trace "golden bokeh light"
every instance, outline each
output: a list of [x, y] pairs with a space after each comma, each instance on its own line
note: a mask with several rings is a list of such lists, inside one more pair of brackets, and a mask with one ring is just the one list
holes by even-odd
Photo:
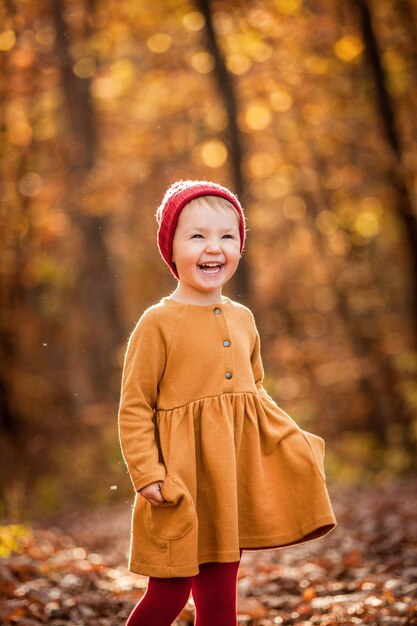
[[302, 4], [302, 0], [275, 0], [275, 4], [280, 12], [287, 14], [295, 13], [300, 9]]
[[107, 74], [95, 78], [92, 87], [93, 95], [100, 99], [109, 100], [122, 96], [132, 85], [135, 75], [135, 66], [129, 59], [122, 59], [113, 63], [112, 63], [108, 69]]
[[28, 172], [20, 179], [18, 187], [20, 192], [24, 195], [30, 197], [34, 196], [38, 194], [42, 186], [42, 179], [38, 173], [32, 172]]
[[185, 15], [182, 19], [184, 25], [188, 30], [193, 31], [199, 31], [204, 27], [205, 23], [205, 19], [202, 13], [195, 11], [191, 11]]
[[149, 49], [153, 52], [159, 54], [165, 53], [172, 45], [172, 37], [165, 33], [156, 33], [147, 39], [146, 43]]
[[268, 60], [272, 56], [273, 52], [273, 48], [269, 45], [264, 42], [260, 41], [256, 41], [251, 44], [249, 48], [249, 53], [252, 59], [258, 62], [264, 62]]
[[236, 75], [242, 75], [248, 71], [251, 67], [252, 63], [251, 59], [247, 56], [243, 54], [238, 53], [234, 53], [229, 55], [226, 60], [227, 69], [231, 72]]
[[12, 59], [13, 65], [17, 67], [22, 69], [31, 67], [35, 62], [35, 53], [33, 47], [26, 44], [20, 48], [16, 47], [12, 53]]
[[228, 155], [228, 151], [226, 145], [222, 141], [218, 140], [210, 140], [201, 145], [201, 157], [205, 165], [213, 169], [218, 168], [223, 166], [227, 159]]
[[96, 68], [96, 63], [93, 57], [83, 57], [78, 59], [73, 66], [73, 71], [75, 75], [79, 78], [83, 78], [84, 79], [92, 77], [94, 75]]
[[342, 37], [335, 43], [334, 48], [335, 53], [338, 58], [344, 61], [350, 62], [355, 60], [362, 54], [363, 48], [363, 43], [359, 39], [359, 38], [353, 35], [347, 35]]
[[244, 117], [245, 122], [248, 128], [252, 130], [262, 130], [266, 128], [271, 123], [272, 115], [270, 109], [268, 105], [265, 101], [254, 101], [248, 105], [245, 112]]
[[51, 46], [54, 42], [56, 38], [56, 31], [54, 27], [50, 26], [46, 26], [37, 30], [35, 36], [36, 42], [43, 46]]
[[110, 34], [111, 33], [98, 31], [92, 34], [90, 40], [90, 50], [98, 56], [104, 56], [110, 54], [112, 47], [113, 43]]
[[8, 139], [10, 143], [16, 146], [20, 147], [24, 147], [28, 146], [31, 142], [33, 137], [33, 132], [31, 127], [28, 122], [22, 119], [17, 119], [10, 123], [8, 130]]
[[191, 57], [191, 64], [194, 69], [198, 72], [202, 74], [207, 74], [213, 71], [215, 66], [215, 62], [214, 57], [209, 53], [204, 51], [200, 51], [195, 53]]
[[373, 211], [365, 210], [360, 213], [356, 218], [354, 224], [354, 229], [356, 233], [365, 238], [369, 239], [375, 237], [379, 232], [380, 228], [380, 224], [378, 218]]
[[412, 79], [405, 60], [396, 50], [388, 49], [383, 55], [383, 64], [386, 70], [389, 89], [391, 93], [397, 96], [404, 94], [409, 90]]
[[13, 48], [16, 42], [16, 38], [15, 33], [11, 30], [7, 30], [0, 33], [0, 51], [2, 51], [6, 52]]

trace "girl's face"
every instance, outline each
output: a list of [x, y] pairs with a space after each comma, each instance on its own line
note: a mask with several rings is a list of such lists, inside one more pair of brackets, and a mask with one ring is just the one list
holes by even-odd
[[236, 270], [240, 259], [240, 248], [239, 217], [233, 209], [224, 208], [216, 209], [206, 205], [186, 205], [180, 214], [173, 241], [173, 258], [179, 277], [179, 284], [175, 293], [179, 297], [186, 302], [197, 304], [210, 304], [219, 302], [223, 285], [232, 277]]

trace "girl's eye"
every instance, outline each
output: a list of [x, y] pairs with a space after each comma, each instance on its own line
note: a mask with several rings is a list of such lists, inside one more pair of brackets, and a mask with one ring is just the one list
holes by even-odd
[[226, 234], [222, 237], [225, 238], [230, 239], [234, 239], [234, 236], [231, 234]]
[[193, 237], [190, 238], [202, 238], [202, 235], [197, 233], [191, 236]]

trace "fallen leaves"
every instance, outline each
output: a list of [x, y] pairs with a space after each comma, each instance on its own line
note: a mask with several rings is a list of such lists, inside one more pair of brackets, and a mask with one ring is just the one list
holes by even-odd
[[23, 554], [13, 554], [3, 560], [0, 570], [0, 588], [2, 592], [2, 600], [0, 604], [0, 623], [7, 625], [31, 626], [45, 624], [56, 626], [68, 625], [70, 623], [88, 625], [113, 626], [115, 619], [122, 624], [129, 612], [129, 607], [138, 597], [138, 589], [143, 589], [145, 580], [129, 575], [129, 585], [119, 583], [126, 574], [112, 567], [105, 556], [90, 552], [76, 545], [73, 538], [56, 529], [46, 530], [34, 530], [31, 539]]
[[378, 489], [344, 489], [334, 493], [333, 498], [339, 523], [338, 528], [326, 538], [294, 548], [263, 553], [245, 553], [241, 567], [247, 575], [241, 579], [239, 591], [256, 597], [269, 611], [267, 620], [253, 620], [250, 624], [261, 626], [268, 624], [296, 624], [300, 626], [319, 624], [323, 626], [358, 624], [411, 626], [417, 623], [417, 485], [415, 482]]
[[[324, 539], [288, 549], [244, 553], [239, 573], [238, 594], [239, 624], [251, 626], [297, 625], [302, 626], [327, 626], [365, 624], [376, 626], [417, 626], [417, 481], [378, 489], [347, 488], [332, 490], [339, 527]], [[64, 531], [56, 528], [38, 529], [23, 533], [24, 538], [0, 563], [0, 622], [6, 626], [38, 626], [44, 624], [52, 626], [122, 626], [135, 603], [139, 600], [146, 587], [146, 578], [129, 573], [126, 568], [127, 543], [129, 535], [129, 512], [125, 506], [121, 512], [92, 513], [88, 519], [81, 519]], [[193, 623], [194, 608], [190, 600], [177, 622], [177, 626], [186, 626]]]

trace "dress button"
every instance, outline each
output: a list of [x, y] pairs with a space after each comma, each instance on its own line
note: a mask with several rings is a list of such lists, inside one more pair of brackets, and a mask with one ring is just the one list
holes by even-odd
[[224, 347], [230, 347], [231, 343], [229, 340], [225, 340], [223, 343]]
[[226, 372], [225, 375], [226, 379], [230, 379], [229, 380], [232, 378], [232, 373], [230, 372]]
[[160, 545], [160, 549], [162, 552], [166, 552], [167, 550], [167, 546], [166, 544], [162, 544]]
[[217, 308], [214, 308], [214, 313], [218, 315], [221, 314], [221, 309], [219, 307], [215, 307]]

